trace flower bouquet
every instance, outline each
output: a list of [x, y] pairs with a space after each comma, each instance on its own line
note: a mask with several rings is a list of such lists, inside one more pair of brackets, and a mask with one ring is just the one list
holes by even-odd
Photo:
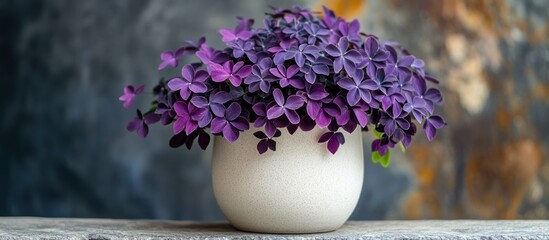
[[[380, 41], [378, 37], [360, 31], [359, 21], [355, 20], [348, 22], [336, 16], [333, 11], [324, 8], [323, 15], [294, 5], [291, 9], [274, 9], [263, 22], [261, 27], [253, 28], [254, 19], [237, 18], [239, 24], [233, 29], [220, 29], [221, 39], [227, 46], [223, 49], [214, 49], [202, 38], [196, 42], [188, 41], [179, 48], [161, 53], [159, 70], [169, 67], [178, 67], [182, 57], [193, 56], [200, 60], [182, 65], [180, 76], [175, 76], [166, 81], [162, 80], [153, 89], [154, 99], [150, 108], [144, 112], [137, 110], [137, 116], [128, 123], [127, 130], [136, 132], [141, 137], [147, 137], [149, 124], [172, 125], [174, 135], [169, 142], [171, 147], [186, 145], [189, 149], [196, 139], [203, 150], [210, 142], [210, 134], [221, 136], [231, 143], [239, 139], [239, 132], [250, 130], [250, 125], [261, 130], [255, 133], [258, 153], [276, 150], [276, 138], [284, 127], [291, 135], [298, 129], [308, 131], [316, 127], [329, 129], [317, 141], [325, 145], [330, 153], [335, 153], [345, 141], [342, 131], [352, 132], [359, 127], [363, 131], [373, 130], [377, 137], [372, 143], [373, 160], [387, 166], [389, 162], [389, 149], [399, 144], [403, 149], [408, 147], [417, 131], [416, 124], [421, 124], [429, 141], [436, 136], [437, 130], [445, 125], [443, 118], [435, 113], [435, 106], [443, 103], [440, 90], [427, 85], [439, 82], [424, 70], [424, 62], [394, 41]], [[143, 86], [136, 88], [130, 85], [126, 87], [120, 99], [126, 108], [130, 107], [135, 97], [143, 91]]]

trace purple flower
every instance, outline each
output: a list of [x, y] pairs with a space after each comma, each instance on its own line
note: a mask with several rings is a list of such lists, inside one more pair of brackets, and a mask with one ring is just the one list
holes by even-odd
[[347, 90], [348, 90], [346, 98], [348, 103], [352, 106], [355, 106], [361, 99], [367, 103], [371, 102], [372, 98], [370, 90], [375, 90], [377, 87], [373, 81], [364, 80], [364, 72], [361, 70], [357, 70], [352, 79], [348, 77], [344, 77], [337, 82], [338, 85]]
[[308, 62], [307, 60], [304, 65], [299, 70], [305, 74], [305, 79], [308, 83], [312, 84], [316, 82], [317, 78], [317, 74], [328, 76], [330, 75], [329, 67], [332, 63], [332, 61], [331, 60], [327, 58], [322, 56], [319, 56], [315, 58], [308, 58]]
[[334, 155], [337, 151], [340, 145], [342, 145], [345, 143], [345, 139], [342, 133], [340, 132], [334, 132], [330, 131], [323, 134], [320, 138], [318, 142], [320, 143], [327, 142], [327, 147], [329, 151]]
[[346, 103], [343, 96], [339, 95], [332, 101], [338, 105], [341, 112], [340, 115], [335, 117], [338, 125], [343, 127], [347, 132], [352, 133], [358, 123], [363, 129], [368, 124], [369, 118], [366, 112], [369, 110], [369, 106], [364, 102], [359, 102], [355, 106], [349, 107]]
[[269, 106], [263, 102], [259, 102], [252, 106], [252, 109], [257, 116], [256, 120], [254, 122], [254, 126], [255, 128], [259, 128], [264, 126], [265, 130], [265, 132], [269, 138], [272, 138], [275, 134], [277, 130], [277, 128], [274, 123], [274, 121], [268, 119], [267, 116], [267, 112], [268, 108], [276, 104], [276, 103], [269, 104]]
[[244, 78], [244, 83], [249, 85], [248, 90], [251, 92], [255, 92], [261, 89], [261, 91], [265, 93], [269, 93], [270, 87], [272, 82], [276, 81], [276, 77], [275, 79], [270, 73], [268, 69], [261, 70], [263, 69], [258, 65], [254, 65], [252, 68], [252, 74], [245, 79]]
[[329, 96], [329, 93], [328, 93], [323, 85], [318, 83], [316, 83], [314, 84], [308, 85], [306, 88], [306, 97], [312, 100], [321, 100]]
[[350, 74], [354, 73], [356, 68], [356, 64], [360, 62], [360, 57], [361, 59], [360, 53], [356, 50], [348, 50], [349, 46], [349, 41], [345, 38], [341, 38], [338, 43], [338, 47], [332, 44], [326, 46], [325, 50], [330, 56], [335, 57], [333, 64], [335, 73], [339, 73], [344, 67], [347, 73]]
[[257, 149], [260, 154], [264, 153], [265, 152], [269, 149], [273, 150], [271, 151], [276, 151], [276, 142], [271, 138], [275, 137], [279, 137], [281, 136], [281, 132], [280, 130], [276, 130], [274, 135], [269, 137], [264, 133], [260, 131], [254, 132], [254, 136], [261, 140], [260, 141], [257, 145]]
[[195, 72], [194, 68], [190, 65], [185, 65], [182, 69], [181, 74], [183, 78], [174, 78], [169, 81], [167, 85], [173, 91], [180, 91], [180, 94], [183, 100], [187, 100], [192, 93], [205, 93], [208, 89], [204, 82], [209, 76], [207, 72], [203, 70], [200, 70]]
[[198, 126], [202, 128], [207, 126], [211, 121], [213, 119], [213, 115], [220, 117], [224, 116], [226, 110], [224, 104], [232, 99], [232, 95], [227, 92], [221, 91], [219, 92], [213, 93], [209, 95], [209, 99], [207, 99], [203, 96], [196, 96], [191, 99], [191, 103], [197, 107], [206, 109], [206, 110], [203, 116], [198, 122]]
[[405, 130], [409, 129], [410, 127], [410, 122], [404, 118], [408, 115], [406, 113], [402, 111], [402, 109], [399, 104], [395, 104], [390, 108], [391, 110], [386, 113], [383, 113], [381, 117], [380, 122], [384, 127], [384, 131], [388, 136], [392, 136], [398, 128]]
[[257, 60], [257, 56], [254, 50], [255, 45], [253, 41], [249, 41], [235, 40], [237, 41], [227, 43], [227, 45], [231, 47], [233, 50], [233, 55], [235, 58], [239, 58], [243, 56], [244, 55], [246, 55], [250, 61], [255, 63]]
[[184, 129], [186, 135], [190, 135], [193, 132], [198, 128], [198, 122], [204, 115], [207, 110], [203, 108], [199, 108], [190, 103], [188, 104], [182, 101], [179, 101], [174, 104], [174, 109], [177, 115], [177, 119], [173, 125], [173, 131], [174, 135], [181, 133]]
[[135, 96], [143, 92], [144, 88], [144, 85], [141, 86], [136, 89], [135, 90], [133, 85], [129, 85], [124, 88], [124, 95], [121, 96], [120, 95], [119, 100], [124, 102], [123, 105], [125, 108], [129, 108], [133, 103], [135, 99]]
[[162, 61], [159, 66], [157, 70], [161, 70], [163, 69], [167, 66], [176, 67], [178, 64], [179, 59], [180, 59], [184, 52], [184, 48], [180, 48], [175, 51], [166, 51], [161, 53], [160, 58]]
[[332, 102], [332, 99], [326, 98], [318, 101], [308, 100], [306, 106], [307, 113], [312, 120], [315, 120], [316, 124], [321, 128], [325, 128], [325, 127], [329, 126], [333, 119], [340, 116], [341, 112], [340, 108], [336, 104]]
[[400, 90], [403, 94], [408, 95], [412, 94], [415, 90], [413, 86], [412, 79], [412, 72], [408, 69], [401, 69], [397, 71], [398, 75], [397, 78], [396, 85]]
[[396, 81], [397, 81], [396, 77], [392, 74], [388, 73], [386, 69], [380, 68], [375, 71], [368, 69], [368, 75], [370, 79], [368, 81], [367, 79], [368, 85], [373, 87], [369, 90], [379, 90], [384, 93], [386, 94], [388, 88], [390, 88], [394, 86]]
[[202, 44], [200, 50], [195, 53], [195, 54], [204, 64], [208, 64], [212, 62], [215, 63], [220, 63], [228, 61], [228, 56], [225, 52], [218, 51], [210, 47], [206, 44]]
[[379, 68], [384, 67], [389, 56], [389, 53], [380, 48], [379, 49], [379, 44], [376, 38], [370, 36], [367, 39], [364, 43], [365, 58], [364, 60], [365, 62], [360, 65], [364, 65], [368, 67], [368, 72], [373, 71], [374, 71]]
[[241, 116], [240, 116], [242, 111], [241, 107], [238, 103], [234, 102], [229, 105], [223, 116], [214, 118], [211, 123], [211, 130], [213, 134], [222, 133], [224, 138], [228, 140], [229, 142], [233, 142], [237, 140], [239, 136], [239, 131], [249, 130], [249, 125], [248, 120]]
[[227, 42], [229, 42], [237, 40], [243, 40], [245, 41], [251, 38], [252, 34], [252, 32], [244, 29], [238, 29], [238, 28], [234, 30], [226, 29], [220, 29], [219, 32], [222, 36], [222, 41], [226, 43]]
[[291, 85], [294, 87], [298, 89], [302, 89], [304, 88], [304, 84], [301, 78], [295, 75], [299, 72], [299, 67], [296, 65], [292, 65], [287, 68], [283, 65], [281, 64], [276, 67], [277, 68], [272, 68], [269, 70], [271, 74], [280, 79], [279, 83], [282, 88], [289, 86], [287, 85]]
[[359, 35], [360, 25], [357, 19], [354, 19], [354, 20], [349, 23], [348, 23], [344, 21], [339, 22], [338, 27], [339, 37], [345, 38], [350, 41], [360, 41], [361, 39]]
[[298, 46], [300, 47], [295, 46], [290, 48], [287, 52], [285, 58], [286, 60], [294, 58], [296, 63], [299, 67], [303, 67], [305, 63], [307, 57], [317, 57], [319, 52], [320, 52], [320, 48], [317, 47], [313, 45], [306, 44], [302, 44]]
[[139, 109], [135, 111], [137, 112], [137, 117], [136, 117], [128, 123], [127, 128], [128, 131], [132, 132], [136, 131], [139, 137], [145, 138], [148, 134], [148, 130], [149, 132], [148, 126], [149, 124], [153, 124], [159, 121], [160, 120], [160, 116], [159, 114], [151, 113], [147, 113], [147, 114], [143, 116], [143, 115]]
[[385, 136], [381, 139], [377, 139], [372, 142], [371, 147], [373, 152], [376, 151], [381, 155], [383, 156], [384, 155], [387, 153], [388, 149], [394, 147], [394, 143], [391, 142], [388, 138], [388, 136], [384, 135]]
[[273, 96], [275, 100], [276, 104], [268, 109], [267, 113], [267, 117], [269, 120], [277, 118], [283, 115], [285, 115], [292, 124], [298, 124], [300, 120], [299, 116], [295, 110], [296, 110], [303, 106], [305, 101], [301, 96], [294, 95], [290, 96], [285, 100], [282, 91], [279, 89], [275, 89], [273, 92]]
[[381, 106], [384, 111], [387, 111], [390, 106], [396, 104], [405, 102], [405, 98], [400, 92], [398, 88], [399, 87], [392, 87], [387, 90], [388, 91], [382, 92], [384, 91], [378, 91], [374, 92], [373, 97], [373, 98], [381, 103]]
[[330, 33], [329, 29], [322, 28], [317, 24], [313, 23], [312, 24], [304, 25], [303, 27], [305, 31], [309, 34], [307, 42], [309, 44], [314, 44], [318, 41], [325, 43], [327, 42], [327, 37]]
[[446, 124], [443, 119], [443, 118], [437, 115], [431, 115], [430, 117], [426, 119], [423, 128], [426, 134], [428, 140], [431, 141], [435, 138], [437, 131], [437, 129], [439, 129], [446, 125]]
[[412, 113], [412, 114], [419, 123], [422, 123], [423, 117], [428, 115], [427, 105], [426, 101], [422, 98], [418, 96], [410, 97], [412, 96], [406, 95], [407, 101], [408, 102], [404, 105], [403, 110], [408, 113]]
[[418, 77], [415, 73], [412, 78], [413, 84], [413, 86], [416, 92], [420, 97], [424, 99], [426, 103], [426, 107], [431, 115], [434, 111], [434, 104], [441, 104], [442, 102], [442, 97], [441, 93], [438, 89], [432, 88], [427, 89], [427, 86], [425, 80], [419, 76]]
[[397, 52], [392, 46], [386, 45], [385, 46], [385, 50], [386, 48], [389, 54], [389, 55], [386, 66], [388, 68], [388, 72], [392, 72], [397, 71], [401, 72], [404, 71], [410, 72], [411, 66], [415, 59], [415, 57], [411, 55], [404, 55], [399, 57]]
[[210, 63], [212, 80], [215, 82], [220, 82], [224, 81], [228, 79], [232, 84], [232, 85], [237, 87], [241, 85], [242, 79], [246, 77], [251, 73], [252, 67], [249, 65], [244, 65], [244, 62], [240, 61], [235, 64], [232, 60], [231, 60], [224, 63], [223, 66], [214, 63]]
[[287, 51], [298, 42], [294, 39], [282, 39], [279, 44], [280, 45], [269, 48], [267, 52], [274, 53], [274, 55], [273, 60], [275, 64], [282, 64], [286, 58]]
[[[240, 132], [249, 128], [250, 120], [258, 128], [265, 128], [255, 136], [260, 139], [257, 150], [261, 153], [276, 149], [276, 143], [272, 138], [279, 135], [284, 127], [291, 135], [300, 128], [305, 132], [317, 127], [330, 130], [321, 137], [320, 142], [325, 142], [329, 151], [335, 153], [344, 141], [342, 131], [351, 133], [358, 128], [363, 131], [373, 128], [382, 133], [381, 137], [372, 143], [372, 149], [384, 156], [382, 163], [387, 165], [388, 151], [398, 143], [408, 147], [419, 126], [413, 119], [421, 123], [429, 141], [434, 138], [437, 130], [445, 125], [444, 119], [435, 114], [435, 104], [442, 104], [442, 95], [439, 89], [428, 87], [426, 81], [439, 82], [423, 70], [426, 64], [397, 43], [380, 41], [373, 35], [359, 32], [360, 25], [358, 20], [346, 21], [324, 6], [324, 16], [319, 16], [310, 10], [296, 6], [289, 9], [274, 8], [259, 28], [251, 28], [255, 20], [239, 17], [236, 28], [219, 30], [223, 41], [227, 47], [217, 50], [207, 45], [204, 37], [196, 42], [187, 41], [178, 50], [162, 52], [159, 70], [169, 66], [176, 67], [182, 57], [194, 55], [200, 59], [182, 67], [181, 75], [168, 81], [161, 80], [153, 89], [153, 101], [149, 111], [143, 115], [138, 110], [138, 116], [128, 125], [128, 129], [143, 137], [148, 133], [148, 124], [160, 121], [163, 125], [173, 124], [174, 135], [170, 141], [170, 146], [191, 146], [196, 139], [202, 149], [206, 148], [210, 138], [207, 132], [208, 127], [214, 135], [221, 135], [231, 142], [236, 141]], [[136, 95], [143, 91], [143, 86], [136, 89], [131, 85], [124, 88], [124, 95], [119, 98], [126, 108], [130, 107]], [[379, 159], [377, 152], [373, 159]]]

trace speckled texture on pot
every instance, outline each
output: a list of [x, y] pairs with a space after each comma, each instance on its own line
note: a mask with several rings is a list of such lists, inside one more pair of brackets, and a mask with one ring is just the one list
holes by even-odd
[[316, 142], [327, 129], [316, 128], [308, 132], [298, 131], [291, 136], [286, 130], [282, 130], [282, 136], [277, 139], [277, 149], [260, 155], [256, 148], [258, 140], [253, 134], [255, 128], [242, 133], [236, 142], [231, 143], [220, 137], [215, 137], [212, 166], [213, 188], [216, 199], [223, 213], [233, 226], [245, 231], [279, 233], [302, 233], [331, 231], [340, 227], [349, 217], [357, 204], [362, 186], [364, 173], [363, 150], [361, 133], [358, 129], [351, 134], [344, 132], [346, 140], [334, 156], [327, 150], [326, 145]]

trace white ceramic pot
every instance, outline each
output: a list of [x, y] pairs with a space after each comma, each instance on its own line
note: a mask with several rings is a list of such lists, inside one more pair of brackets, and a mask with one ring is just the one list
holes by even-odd
[[316, 128], [307, 132], [299, 130], [292, 135], [283, 129], [281, 137], [276, 138], [277, 148], [275, 152], [269, 150], [260, 156], [256, 148], [259, 139], [252, 135], [258, 129], [251, 129], [242, 133], [236, 142], [231, 143], [216, 135], [213, 150], [212, 172], [214, 193], [218, 204], [227, 219], [234, 227], [245, 231], [271, 233], [309, 233], [333, 231], [342, 226], [352, 213], [358, 201], [363, 183], [363, 150], [361, 132], [358, 128], [352, 134], [344, 133], [346, 141], [333, 156], [327, 149], [325, 143], [319, 145], [318, 138], [328, 130]]

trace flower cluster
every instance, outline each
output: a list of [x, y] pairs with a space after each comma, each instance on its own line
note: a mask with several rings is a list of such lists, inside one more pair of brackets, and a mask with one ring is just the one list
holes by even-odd
[[[223, 41], [228, 47], [222, 50], [215, 49], [206, 44], [204, 37], [197, 42], [187, 42], [182, 48], [162, 53], [159, 69], [177, 67], [181, 58], [192, 54], [201, 60], [181, 67], [181, 75], [159, 83], [154, 89], [155, 99], [150, 110], [143, 114], [138, 111], [138, 117], [131, 122], [128, 128], [143, 137], [147, 135], [148, 124], [159, 122], [164, 125], [172, 124], [174, 136], [169, 143], [175, 148], [184, 144], [189, 148], [197, 137], [200, 147], [205, 148], [210, 140], [207, 129], [214, 135], [219, 135], [231, 142], [237, 141], [240, 132], [249, 130], [250, 124], [265, 131], [254, 134], [259, 138], [258, 151], [276, 150], [276, 137], [280, 135], [279, 129], [286, 128], [291, 135], [299, 128], [307, 132], [316, 126], [330, 130], [319, 139], [320, 143], [326, 142], [328, 150], [334, 154], [345, 140], [341, 131], [353, 132], [357, 127], [367, 132], [369, 124], [379, 136], [372, 144], [372, 150], [382, 156], [398, 143], [407, 148], [417, 130], [416, 123], [422, 124], [428, 140], [434, 139], [437, 130], [445, 125], [444, 119], [434, 113], [435, 105], [442, 104], [442, 95], [438, 89], [428, 87], [428, 82], [435, 83], [439, 82], [424, 71], [424, 62], [394, 42], [382, 42], [375, 36], [360, 32], [359, 22], [355, 20], [348, 22], [336, 16], [333, 11], [325, 8], [323, 16], [294, 5], [292, 9], [274, 9], [263, 22], [263, 27], [253, 29], [254, 19], [239, 18], [236, 28], [219, 30]], [[128, 87], [122, 100], [127, 108], [141, 90], [134, 91], [133, 87]]]

